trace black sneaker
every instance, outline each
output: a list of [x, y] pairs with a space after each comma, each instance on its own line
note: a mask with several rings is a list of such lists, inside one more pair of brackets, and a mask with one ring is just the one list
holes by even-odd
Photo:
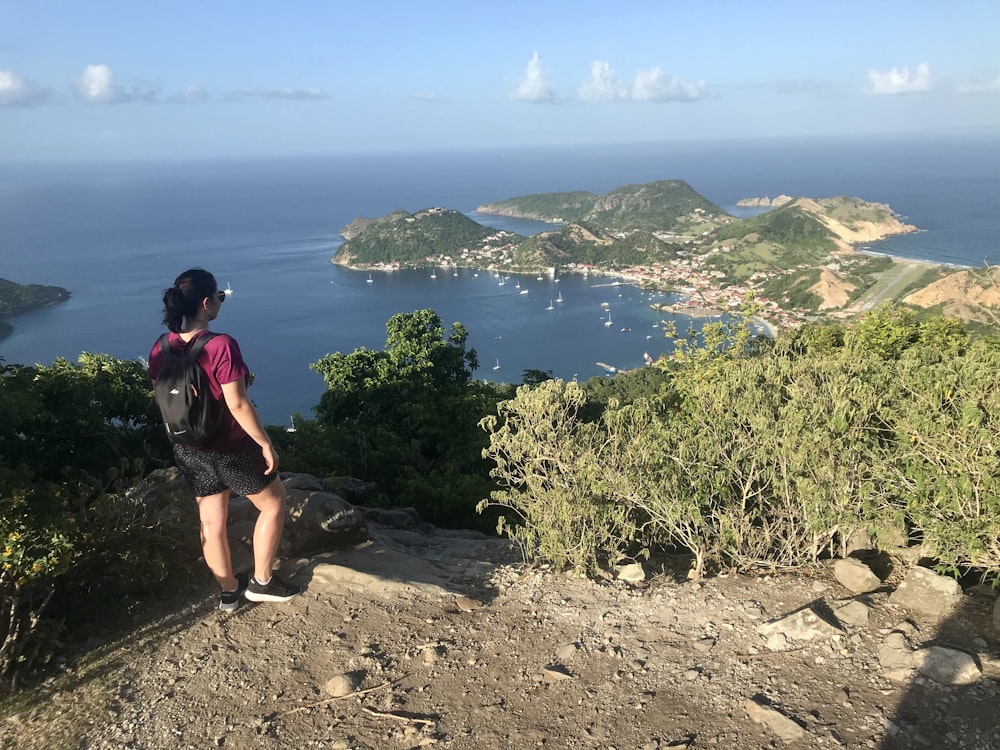
[[219, 609], [223, 611], [233, 611], [238, 608], [240, 599], [244, 594], [249, 584], [249, 576], [245, 573], [238, 573], [235, 577], [237, 581], [237, 589], [234, 591], [223, 591], [221, 595]]
[[267, 584], [261, 584], [255, 578], [251, 578], [244, 595], [247, 600], [257, 602], [285, 602], [301, 592], [301, 587], [286, 583], [276, 575], [273, 575]]

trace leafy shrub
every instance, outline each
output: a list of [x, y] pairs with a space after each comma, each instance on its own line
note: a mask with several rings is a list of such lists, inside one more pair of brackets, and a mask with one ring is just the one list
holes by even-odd
[[[142, 477], [149, 464], [165, 463], [170, 451], [152, 400], [150, 381], [142, 364], [96, 354], [83, 354], [76, 365], [61, 359], [48, 366], [0, 365], [0, 411], [5, 416], [0, 426], [0, 542], [4, 542], [0, 559], [0, 686], [13, 686], [21, 675], [44, 663], [79, 616], [93, 610], [80, 604], [97, 587], [128, 579], [131, 586], [152, 568], [162, 576], [161, 554], [169, 550], [151, 545], [154, 534], [145, 506], [123, 514], [116, 494]], [[175, 538], [168, 549], [178, 549]]]
[[710, 567], [795, 567], [841, 552], [845, 540], [860, 528], [879, 541], [898, 537], [902, 528], [913, 527], [944, 570], [1000, 571], [1000, 460], [993, 416], [1000, 407], [1000, 390], [995, 379], [1000, 349], [989, 341], [967, 346], [967, 336], [948, 319], [918, 319], [888, 307], [846, 332], [842, 347], [837, 327], [818, 327], [770, 349], [748, 347], [744, 328], [706, 332], [701, 342], [682, 341], [669, 367], [670, 385], [624, 406], [609, 398], [598, 417], [581, 418], [589, 406], [577, 387], [555, 382], [520, 391], [482, 424], [491, 433], [487, 455], [496, 462], [495, 476], [504, 488], [479, 507], [498, 506], [510, 512], [502, 524], [525, 548], [555, 564], [591, 572], [635, 551], [635, 544], [689, 549], [696, 574]]
[[[501, 395], [494, 386], [481, 383], [471, 377], [479, 362], [475, 350], [466, 349], [467, 331], [456, 323], [447, 332], [438, 315], [429, 309], [394, 316], [388, 322], [385, 350], [358, 349], [349, 354], [336, 353], [327, 355], [311, 367], [322, 374], [328, 387], [316, 409], [316, 426], [308, 428], [307, 434], [321, 433], [320, 443], [340, 465], [325, 461], [311, 450], [312, 467], [321, 474], [343, 473], [376, 482], [388, 502], [414, 506], [427, 519], [443, 525], [476, 525], [475, 502], [493, 486], [481, 453], [487, 438], [476, 426], [483, 415], [493, 410]], [[476, 494], [467, 494], [471, 487], [478, 487]], [[300, 444], [298, 431], [293, 442]]]
[[538, 555], [558, 566], [593, 574], [601, 564], [616, 563], [630, 540], [636, 525], [629, 520], [626, 507], [610, 496], [604, 482], [603, 461], [619, 454], [617, 445], [595, 424], [579, 418], [587, 398], [578, 384], [551, 379], [534, 387], [519, 387], [515, 398], [498, 404], [498, 414], [485, 417], [480, 425], [490, 433], [490, 445], [483, 453], [497, 465], [491, 472], [501, 488], [479, 503], [477, 509], [499, 508], [515, 515], [499, 517], [498, 533], [508, 533], [528, 556]]

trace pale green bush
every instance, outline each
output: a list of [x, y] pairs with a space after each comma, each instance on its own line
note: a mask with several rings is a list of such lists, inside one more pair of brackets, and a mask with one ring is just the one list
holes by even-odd
[[478, 504], [480, 512], [490, 506], [498, 506], [514, 515], [499, 517], [498, 532], [506, 532], [520, 544], [525, 556], [538, 556], [560, 567], [593, 574], [600, 564], [614, 564], [621, 556], [635, 534], [635, 524], [628, 519], [627, 507], [608, 496], [601, 463], [614, 449], [599, 425], [582, 421], [578, 416], [587, 399], [582, 389], [576, 384], [551, 379], [533, 387], [519, 387], [515, 398], [498, 404], [498, 415], [485, 418], [481, 424], [490, 434], [490, 445], [483, 454], [497, 465], [490, 473], [502, 488]]
[[972, 347], [965, 356], [949, 358], [930, 364], [915, 358], [900, 361], [899, 386], [905, 394], [896, 425], [899, 442], [899, 456], [891, 468], [891, 481], [899, 485], [908, 518], [922, 536], [925, 549], [938, 560], [941, 567], [955, 572], [975, 566], [985, 574], [1000, 572], [1000, 422], [1000, 384], [996, 375], [1000, 369], [1000, 351], [984, 343]]

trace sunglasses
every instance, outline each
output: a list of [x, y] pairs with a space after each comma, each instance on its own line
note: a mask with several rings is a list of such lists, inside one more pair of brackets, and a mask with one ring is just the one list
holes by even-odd
[[227, 296], [225, 291], [218, 291], [213, 294], [220, 304], [224, 302]]

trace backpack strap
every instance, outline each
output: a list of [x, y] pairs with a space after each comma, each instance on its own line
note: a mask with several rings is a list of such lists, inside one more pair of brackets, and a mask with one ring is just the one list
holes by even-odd
[[[196, 337], [187, 352], [188, 355], [197, 358], [208, 342], [220, 334], [210, 332]], [[161, 352], [164, 356], [170, 356], [173, 351], [169, 344], [169, 334], [164, 332], [159, 339], [159, 343]]]
[[217, 336], [218, 334], [210, 332], [196, 337], [188, 350], [188, 355], [195, 359], [197, 359], [201, 352], [209, 341]]

